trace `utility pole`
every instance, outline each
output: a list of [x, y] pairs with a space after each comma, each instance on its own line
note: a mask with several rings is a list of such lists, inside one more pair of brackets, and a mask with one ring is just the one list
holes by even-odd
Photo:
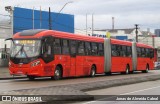
[[87, 13], [86, 15], [86, 35], [88, 35], [87, 32], [87, 27], [88, 29], [87, 22]]
[[40, 30], [42, 27], [42, 16], [41, 5], [40, 8]]
[[53, 22], [57, 22], [56, 21], [61, 12], [65, 7], [67, 4], [72, 3], [74, 2], [72, 1], [68, 1], [70, 2], [65, 3], [58, 13], [57, 14], [54, 20], [53, 21]]
[[13, 28], [14, 22], [14, 7], [8, 6], [6, 6], [5, 9], [7, 11], [10, 13], [10, 17], [11, 25], [11, 38], [14, 33], [14, 26]]
[[136, 42], [138, 42], [138, 24], [135, 24], [136, 28], [134, 29], [136, 29], [135, 34], [136, 32]]
[[114, 30], [114, 17], [112, 17], [112, 30]]
[[49, 6], [49, 30], [52, 30], [52, 24], [51, 21], [52, 23], [51, 18], [51, 11]]
[[93, 15], [95, 14], [92, 14], [92, 37], [94, 33], [94, 19]]
[[34, 6], [33, 8], [32, 19], [32, 27], [34, 30]]

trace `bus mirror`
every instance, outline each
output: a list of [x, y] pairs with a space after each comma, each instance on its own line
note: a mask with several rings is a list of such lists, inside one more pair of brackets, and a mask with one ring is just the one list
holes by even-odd
[[15, 44], [13, 40], [13, 38], [8, 38], [4, 40], [6, 41], [10, 40], [14, 43], [12, 44]]
[[13, 41], [13, 38], [9, 38], [5, 39], [5, 41], [9, 40]]

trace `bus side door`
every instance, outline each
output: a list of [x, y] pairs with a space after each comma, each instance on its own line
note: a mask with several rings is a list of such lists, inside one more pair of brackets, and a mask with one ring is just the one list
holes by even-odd
[[53, 73], [53, 66], [51, 62], [54, 60], [53, 48], [52, 50], [53, 46], [53, 42], [52, 44], [53, 40], [53, 37], [45, 37], [42, 44], [42, 58], [45, 63], [44, 66], [44, 71], [45, 75], [52, 75]]

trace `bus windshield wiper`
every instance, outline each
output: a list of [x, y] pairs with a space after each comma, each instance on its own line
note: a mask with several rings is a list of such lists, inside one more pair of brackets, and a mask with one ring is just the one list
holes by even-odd
[[18, 54], [20, 52], [22, 52], [24, 45], [25, 44], [23, 44], [19, 51], [14, 55], [14, 59]]
[[16, 57], [20, 51], [22, 53], [23, 51], [26, 57], [27, 59], [28, 57], [28, 56], [25, 50], [24, 49], [24, 44], [23, 44], [20, 50], [15, 54], [14, 58], [16, 58]]
[[15, 54], [14, 59], [18, 54], [20, 52], [24, 52], [24, 53], [27, 59], [28, 57], [28, 56], [25, 50], [24, 49], [24, 44], [23, 44], [20, 50]]
[[24, 49], [24, 44], [21, 52], [23, 51], [26, 57], [27, 59], [28, 57], [28, 56], [25, 50]]

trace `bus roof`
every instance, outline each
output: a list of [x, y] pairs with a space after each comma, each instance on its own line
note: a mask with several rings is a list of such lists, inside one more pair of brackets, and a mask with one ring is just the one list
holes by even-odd
[[141, 43], [137, 43], [137, 47], [141, 47], [148, 48], [152, 48], [154, 47]]
[[[32, 30], [25, 30], [21, 32], [16, 33], [13, 37], [13, 39], [41, 39], [42, 37], [49, 36], [53, 36], [58, 38], [69, 39], [81, 40], [81, 41], [85, 40], [83, 41], [99, 42], [103, 42], [102, 43], [104, 42], [104, 38], [89, 36], [77, 34], [70, 33], [53, 30], [39, 29], [34, 29]], [[131, 46], [132, 44], [132, 42], [122, 40], [112, 39], [111, 38], [111, 43], [114, 44], [118, 44]], [[154, 48], [153, 47], [145, 44], [140, 43], [136, 43], [138, 47], [150, 48]]]
[[[36, 29], [34, 30], [25, 30], [21, 32], [17, 33], [13, 36], [13, 39], [23, 39], [21, 38], [26, 39], [30, 39], [28, 38], [32, 39], [36, 38], [34, 39], [39, 39], [45, 36], [53, 36], [58, 38], [71, 39], [82, 40], [89, 41], [100, 42], [104, 42], [104, 39], [99, 37], [95, 37], [82, 35], [70, 33], [57, 31], [53, 30], [47, 30], [41, 29], [43, 30], [39, 29], [38, 30]], [[34, 33], [36, 34], [33, 34]]]
[[132, 46], [132, 42], [128, 41], [120, 40], [115, 39], [111, 39], [111, 43], [113, 44], [117, 44], [122, 45]]

